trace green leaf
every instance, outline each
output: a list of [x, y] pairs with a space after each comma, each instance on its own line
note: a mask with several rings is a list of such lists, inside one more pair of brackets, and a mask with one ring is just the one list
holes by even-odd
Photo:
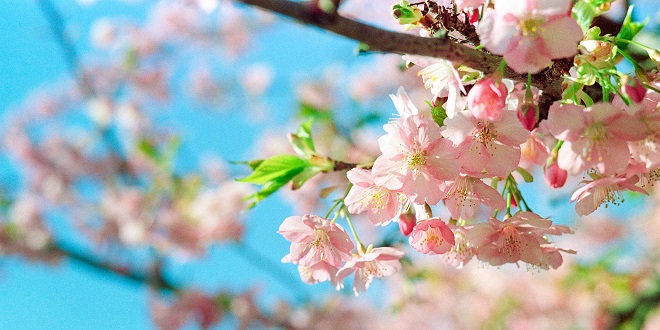
[[267, 159], [261, 162], [254, 170], [254, 172], [247, 177], [236, 180], [240, 182], [246, 182], [258, 184], [265, 184], [273, 180], [278, 180], [282, 178], [286, 178], [286, 182], [309, 166], [309, 162], [291, 155], [279, 155]]
[[291, 145], [296, 153], [302, 157], [306, 158], [311, 156], [315, 154], [315, 147], [312, 139], [311, 132], [311, 128], [313, 121], [313, 119], [308, 120], [308, 121], [301, 123], [296, 132], [297, 133], [289, 134], [289, 140]]
[[299, 115], [304, 118], [311, 118], [315, 120], [328, 121], [333, 120], [333, 116], [330, 110], [317, 108], [309, 104], [301, 103], [299, 109]]
[[278, 190], [288, 182], [290, 178], [281, 178], [276, 180], [270, 181], [262, 186], [261, 190], [243, 199], [252, 202], [248, 205], [248, 209], [252, 208], [258, 204], [258, 203]]
[[299, 189], [305, 182], [313, 177], [318, 174], [322, 172], [322, 169], [318, 167], [314, 166], [306, 168], [291, 179], [292, 185], [292, 189], [295, 190]]
[[159, 164], [163, 161], [163, 157], [155, 144], [151, 141], [145, 138], [139, 140], [137, 146], [138, 151], [155, 163]]
[[[648, 17], [642, 22], [632, 22], [632, 16], [634, 5], [629, 6], [629, 7], [621, 29], [617, 35], [617, 38], [628, 40], [632, 40], [643, 28], [649, 21]], [[628, 43], [619, 41], [616, 45], [620, 50], [626, 50], [629, 45]]]
[[423, 16], [419, 8], [412, 6], [405, 0], [401, 0], [399, 3], [392, 6], [392, 16], [397, 19], [397, 22], [402, 25], [410, 24], [414, 24], [418, 22]]
[[516, 171], [522, 176], [525, 182], [529, 183], [533, 182], [533, 176], [526, 170], [520, 167], [518, 167]]
[[442, 106], [434, 107], [431, 102], [427, 101], [425, 101], [431, 108], [432, 119], [441, 127], [444, 126], [444, 121], [447, 117], [446, 111]]
[[593, 20], [597, 13], [597, 7], [591, 3], [586, 1], [581, 0], [576, 2], [572, 9], [572, 16], [577, 22], [582, 29], [585, 33], [590, 27]]
[[370, 49], [369, 45], [363, 42], [359, 42], [354, 51], [354, 54], [357, 55], [362, 55], [367, 53], [371, 50]]

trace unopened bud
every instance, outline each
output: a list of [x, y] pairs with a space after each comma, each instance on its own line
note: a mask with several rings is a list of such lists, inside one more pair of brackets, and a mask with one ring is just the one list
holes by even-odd
[[635, 103], [640, 103], [645, 97], [647, 90], [641, 82], [636, 78], [634, 79], [630, 79], [624, 84], [624, 91], [627, 96]]
[[491, 77], [488, 77], [481, 80], [474, 85], [467, 96], [467, 107], [475, 118], [482, 120], [487, 120], [494, 121], [502, 117], [502, 112], [506, 104], [506, 100], [508, 92], [507, 88], [501, 81], [497, 81]]
[[416, 224], [416, 217], [414, 213], [410, 212], [405, 212], [400, 215], [399, 222], [399, 227], [401, 232], [404, 236], [408, 236], [412, 231], [414, 227]]
[[519, 120], [525, 129], [531, 131], [535, 128], [537, 123], [539, 119], [539, 109], [537, 105], [532, 103], [522, 103], [517, 112], [517, 116]]
[[555, 161], [548, 165], [544, 169], [544, 178], [547, 185], [553, 188], [561, 188], [565, 183], [567, 179], [567, 175], [568, 175], [567, 171], [559, 168], [558, 163]]

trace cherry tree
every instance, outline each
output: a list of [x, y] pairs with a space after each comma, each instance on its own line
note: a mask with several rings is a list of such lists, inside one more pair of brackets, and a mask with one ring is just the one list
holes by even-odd
[[[96, 21], [90, 32], [101, 61], [88, 61], [78, 55], [56, 6], [48, 0], [40, 0], [41, 7], [68, 61], [72, 79], [27, 97], [3, 137], [5, 150], [25, 168], [25, 186], [6, 194], [0, 240], [1, 253], [55, 264], [66, 257], [150, 286], [155, 294], [150, 304], [154, 323], [161, 328], [181, 328], [191, 321], [205, 329], [226, 322], [239, 327], [334, 328], [439, 326], [458, 327], [653, 327], [660, 323], [657, 222], [654, 189], [660, 164], [658, 143], [660, 84], [657, 72], [660, 60], [653, 33], [643, 30], [648, 21], [634, 21], [634, 5], [615, 0], [500, 0], [397, 2], [253, 0], [163, 0], [153, 4], [145, 23], [118, 23], [107, 19]], [[300, 104], [290, 132], [257, 136], [256, 156], [229, 164], [221, 159], [207, 160], [194, 170], [176, 168], [184, 140], [157, 120], [161, 109], [174, 106], [179, 92], [173, 85], [185, 71], [187, 101], [213, 110], [238, 105], [253, 119], [270, 115], [264, 96], [274, 80], [274, 68], [256, 63], [232, 72], [226, 67], [248, 53], [254, 38], [274, 24], [275, 17], [284, 17], [357, 41], [356, 53], [373, 59], [365, 68], [301, 83], [296, 90]], [[298, 285], [326, 286], [358, 295], [368, 292], [375, 279], [385, 280], [378, 293], [388, 297], [386, 315], [371, 302], [340, 296], [310, 301], [307, 296], [264, 308], [253, 290], [208, 292], [171, 281], [163, 270], [170, 258], [187, 260], [203, 257], [217, 244], [230, 245], [298, 295]], [[245, 215], [276, 193], [292, 204], [295, 214], [281, 214], [279, 228], [269, 239], [290, 241], [290, 251], [275, 262], [264, 257], [269, 242], [252, 247], [245, 242]], [[626, 228], [610, 219], [583, 218], [574, 225], [550, 211], [538, 211], [545, 196], [559, 196], [554, 203], [574, 203], [576, 218], [648, 194], [651, 212]], [[620, 255], [596, 251], [603, 245], [633, 237], [644, 245], [635, 257], [642, 259], [624, 272], [615, 272]], [[49, 211], [63, 212], [92, 248], [75, 249], [49, 228]], [[62, 131], [78, 115], [86, 124], [73, 136]], [[111, 257], [112, 249], [126, 250], [133, 262]], [[571, 257], [577, 253], [598, 256], [596, 261], [582, 263]], [[522, 267], [535, 275], [506, 276], [513, 268]], [[204, 57], [202, 65], [189, 58]], [[299, 279], [290, 275], [296, 267]]]

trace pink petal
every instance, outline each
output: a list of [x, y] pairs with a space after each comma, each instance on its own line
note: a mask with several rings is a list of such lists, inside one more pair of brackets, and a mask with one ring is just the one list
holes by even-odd
[[570, 57], [576, 55], [578, 51], [577, 47], [583, 36], [582, 30], [575, 20], [569, 16], [565, 16], [554, 19], [552, 19], [544, 24], [541, 30], [541, 36], [549, 52], [552, 59], [556, 59]]
[[562, 106], [557, 101], [551, 105], [546, 125], [554, 137], [560, 140], [567, 140], [572, 141], [578, 139], [586, 127], [586, 122], [583, 108], [579, 106], [568, 104]]
[[551, 63], [551, 59], [548, 54], [545, 54], [540, 38], [534, 38], [522, 37], [504, 56], [508, 66], [518, 73], [537, 73], [546, 68]]

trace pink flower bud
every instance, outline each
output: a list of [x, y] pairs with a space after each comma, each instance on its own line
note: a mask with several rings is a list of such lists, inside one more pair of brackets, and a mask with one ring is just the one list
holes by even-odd
[[506, 105], [507, 89], [502, 82], [496, 82], [493, 78], [489, 77], [481, 80], [477, 82], [467, 95], [467, 107], [476, 119], [495, 121], [502, 117], [502, 111]]
[[637, 79], [629, 80], [629, 83], [624, 84], [624, 91], [631, 100], [635, 103], [640, 103], [644, 98], [646, 94], [647, 90], [641, 82]]
[[566, 170], [560, 169], [556, 161], [550, 165], [545, 167], [544, 172], [544, 178], [547, 185], [553, 188], [558, 188], [563, 187], [567, 179], [568, 174]]
[[518, 119], [522, 124], [525, 129], [532, 131], [535, 127], [538, 121], [539, 114], [539, 110], [537, 105], [532, 103], [523, 103], [519, 108], [517, 112]]
[[399, 222], [399, 227], [401, 232], [404, 236], [408, 236], [412, 231], [414, 227], [416, 224], [416, 217], [414, 213], [410, 212], [405, 212], [400, 215]]

